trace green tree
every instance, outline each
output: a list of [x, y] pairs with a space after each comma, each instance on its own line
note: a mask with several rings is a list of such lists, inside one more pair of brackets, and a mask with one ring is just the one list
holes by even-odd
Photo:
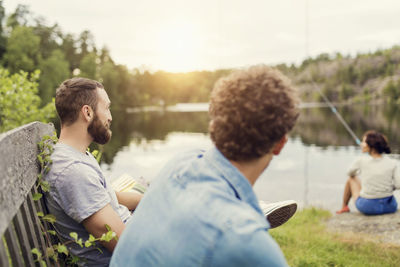
[[28, 16], [31, 14], [27, 5], [23, 5], [19, 4], [14, 12], [8, 16], [6, 25], [11, 28], [13, 29], [19, 26], [26, 26], [28, 23]]
[[30, 122], [38, 120], [39, 121], [47, 122], [55, 116], [55, 110], [54, 103], [49, 103], [40, 109], [41, 102], [40, 97], [37, 95], [38, 91], [38, 82], [40, 71], [34, 71], [29, 77], [28, 73], [22, 71], [18, 74], [10, 75], [7, 69], [0, 69], [0, 132], [6, 131]]
[[57, 49], [52, 51], [50, 57], [42, 61], [40, 65], [41, 74], [39, 82], [39, 93], [42, 99], [42, 103], [46, 103], [51, 102], [52, 97], [55, 95], [55, 89], [63, 80], [67, 79], [70, 75], [69, 66], [69, 62], [65, 58], [64, 54], [61, 50]]
[[5, 16], [5, 10], [3, 6], [3, 2], [4, 1], [0, 0], [0, 60], [1, 60], [6, 50], [6, 38], [4, 35], [4, 30], [3, 23]]
[[400, 89], [399, 91], [400, 82], [395, 82], [391, 79], [386, 85], [383, 89], [383, 94], [387, 99], [389, 102], [393, 102], [400, 98], [400, 93]]
[[24, 26], [18, 26], [13, 29], [8, 40], [7, 41], [6, 52], [4, 55], [4, 59], [7, 67], [12, 74], [21, 70], [31, 72], [37, 68], [38, 63], [39, 59], [38, 54], [39, 48], [40, 38], [34, 34], [32, 28]]
[[66, 56], [66, 58], [69, 62], [71, 72], [77, 68], [79, 68], [80, 59], [78, 54], [76, 50], [76, 47], [74, 38], [72, 34], [67, 34], [63, 35], [61, 34], [62, 41], [61, 48]]
[[92, 52], [83, 57], [83, 58], [80, 64], [79, 68], [81, 72], [79, 76], [91, 79], [96, 79], [97, 77], [97, 70], [96, 72], [97, 66], [96, 62], [97, 58], [97, 55], [93, 52]]
[[354, 91], [352, 87], [350, 85], [346, 84], [342, 84], [339, 91], [339, 99], [342, 100], [346, 100], [353, 96], [354, 95]]
[[52, 51], [56, 49], [60, 46], [57, 42], [59, 38], [59, 33], [60, 31], [57, 24], [55, 24], [52, 26], [47, 26], [44, 18], [39, 17], [35, 19], [36, 24], [33, 28], [33, 30], [34, 34], [40, 38], [39, 51], [41, 57], [45, 59], [46, 58], [50, 57]]
[[84, 30], [79, 36], [77, 40], [77, 46], [80, 53], [79, 55], [81, 60], [87, 56], [88, 54], [93, 52], [96, 53], [96, 48], [94, 42], [94, 38], [91, 32], [87, 30]]

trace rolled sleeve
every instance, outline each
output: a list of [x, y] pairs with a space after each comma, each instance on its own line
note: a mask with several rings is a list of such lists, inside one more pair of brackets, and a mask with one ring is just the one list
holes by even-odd
[[69, 216], [79, 223], [101, 209], [109, 203], [110, 203], [111, 199], [103, 183], [101, 176], [93, 168], [86, 164], [82, 163], [75, 163], [66, 168], [58, 177], [53, 189], [50, 192], [63, 210]]

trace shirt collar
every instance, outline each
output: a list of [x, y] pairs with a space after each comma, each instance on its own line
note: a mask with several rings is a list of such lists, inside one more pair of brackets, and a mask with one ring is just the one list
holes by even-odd
[[205, 159], [212, 165], [222, 173], [222, 178], [226, 180], [231, 186], [234, 190], [236, 194], [237, 198], [247, 203], [253, 207], [256, 211], [262, 214], [262, 212], [258, 203], [258, 200], [253, 190], [251, 185], [245, 176], [234, 166], [230, 162], [218, 149], [214, 146], [204, 154]]

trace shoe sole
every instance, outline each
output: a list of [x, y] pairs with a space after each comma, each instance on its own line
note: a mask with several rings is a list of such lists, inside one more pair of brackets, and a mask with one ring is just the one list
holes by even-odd
[[298, 204], [294, 203], [282, 207], [278, 207], [274, 210], [269, 213], [266, 217], [270, 225], [270, 229], [275, 228], [285, 223], [286, 222], [293, 216], [297, 209], [297, 205]]

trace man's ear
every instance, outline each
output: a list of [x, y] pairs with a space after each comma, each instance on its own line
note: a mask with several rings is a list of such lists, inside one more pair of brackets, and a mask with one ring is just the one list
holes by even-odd
[[88, 122], [91, 122], [92, 118], [93, 120], [94, 113], [92, 109], [89, 105], [84, 105], [81, 109], [81, 114], [82, 114], [84, 119]]
[[286, 134], [274, 145], [274, 146], [272, 150], [273, 155], [279, 155], [281, 151], [285, 145], [288, 140], [288, 138]]

